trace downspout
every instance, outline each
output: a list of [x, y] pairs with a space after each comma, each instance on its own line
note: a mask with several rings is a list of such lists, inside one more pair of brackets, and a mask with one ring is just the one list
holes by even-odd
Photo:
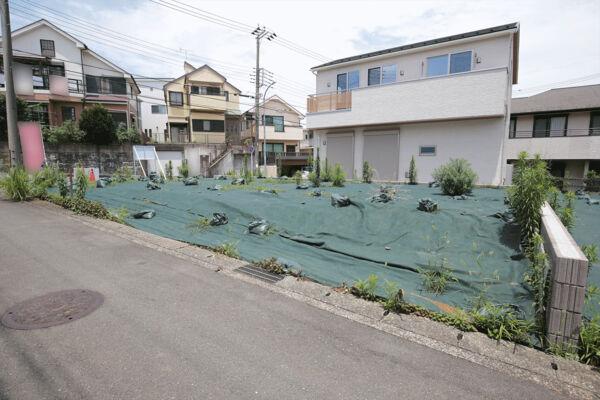
[[509, 140], [508, 135], [509, 131], [512, 94], [512, 74], [514, 73], [513, 69], [514, 45], [514, 31], [511, 36], [509, 52], [509, 63], [507, 67], [507, 77], [506, 75], [507, 82], [505, 98], [505, 110], [503, 136], [501, 141], [500, 178], [500, 186], [504, 185], [506, 181], [506, 170], [507, 170], [505, 154], [506, 146], [506, 141]]
[[83, 50], [85, 50], [85, 46], [83, 49], [80, 49], [80, 62], [81, 68], [82, 84], [83, 92], [82, 107], [82, 111], [85, 107], [85, 101], [87, 92], [85, 75], [84, 72]]

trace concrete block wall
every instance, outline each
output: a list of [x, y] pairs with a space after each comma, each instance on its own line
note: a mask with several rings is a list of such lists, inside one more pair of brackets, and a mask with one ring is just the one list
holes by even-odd
[[546, 203], [542, 209], [542, 219], [541, 230], [544, 241], [544, 249], [547, 255], [550, 266], [550, 290], [546, 313], [546, 334], [550, 343], [576, 345], [578, 341], [580, 324], [581, 325], [588, 271], [588, 261], [568, 231], [563, 225], [553, 209]]

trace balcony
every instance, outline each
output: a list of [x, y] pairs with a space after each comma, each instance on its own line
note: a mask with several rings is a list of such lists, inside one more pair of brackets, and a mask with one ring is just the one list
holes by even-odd
[[352, 92], [348, 91], [344, 92], [338, 92], [319, 95], [310, 95], [307, 100], [307, 109], [309, 113], [323, 112], [341, 110], [349, 110], [352, 106]]
[[436, 77], [431, 77], [382, 85], [363, 87], [347, 92], [312, 95], [308, 99], [307, 129], [317, 129], [385, 124], [457, 119], [496, 117], [504, 117], [507, 98], [507, 68], [496, 68]]
[[[531, 154], [538, 154], [544, 159], [574, 160], [589, 159], [596, 159], [600, 158], [600, 130], [580, 129], [569, 129], [558, 132], [548, 132], [549, 136], [539, 137], [533, 137], [533, 131], [518, 131], [514, 132], [514, 137], [509, 138], [506, 142], [505, 149], [505, 155], [507, 159], [517, 159], [520, 152], [525, 151]], [[561, 136], [557, 136], [560, 132]]]
[[[284, 163], [300, 164], [305, 163], [308, 161], [309, 154], [300, 152], [284, 152], [280, 153], [276, 152], [267, 152], [267, 165], [272, 165], [276, 164], [279, 159]], [[259, 151], [258, 161], [259, 165], [263, 165], [263, 157], [262, 152]]]

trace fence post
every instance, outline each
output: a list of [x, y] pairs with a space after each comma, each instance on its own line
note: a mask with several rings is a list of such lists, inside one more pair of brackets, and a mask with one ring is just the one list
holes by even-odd
[[546, 308], [546, 333], [548, 341], [552, 344], [558, 344], [577, 345], [579, 337], [579, 330], [581, 325], [588, 274], [588, 260], [549, 204], [545, 203], [542, 209], [542, 218], [541, 231], [544, 242], [544, 249], [548, 257], [550, 268], [550, 279], [548, 301]]

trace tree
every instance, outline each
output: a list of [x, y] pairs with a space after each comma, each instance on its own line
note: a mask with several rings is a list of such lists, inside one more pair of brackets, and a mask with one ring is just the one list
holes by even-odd
[[116, 136], [119, 143], [140, 143], [140, 135], [134, 127], [128, 128], [125, 123], [121, 122], [118, 126], [116, 130]]
[[[0, 141], [7, 141], [7, 136], [6, 103], [6, 99], [4, 94], [0, 94]], [[23, 100], [17, 97], [17, 116], [18, 121], [28, 121], [31, 119], [28, 110], [28, 104]]]
[[115, 128], [114, 122], [108, 111], [102, 105], [93, 105], [95, 106], [83, 110], [80, 117], [79, 126], [86, 134], [85, 138], [86, 142], [102, 145], [110, 144], [116, 141]]
[[80, 128], [79, 130], [78, 124], [74, 121], [66, 120], [61, 126], [49, 127], [44, 127], [42, 131], [44, 140], [47, 143], [53, 144], [60, 143], [68, 143], [79, 142], [83, 141], [85, 134]]
[[409, 167], [409, 183], [415, 185], [413, 184], [417, 184], [417, 172], [416, 165], [415, 161], [414, 156], [412, 156]]

